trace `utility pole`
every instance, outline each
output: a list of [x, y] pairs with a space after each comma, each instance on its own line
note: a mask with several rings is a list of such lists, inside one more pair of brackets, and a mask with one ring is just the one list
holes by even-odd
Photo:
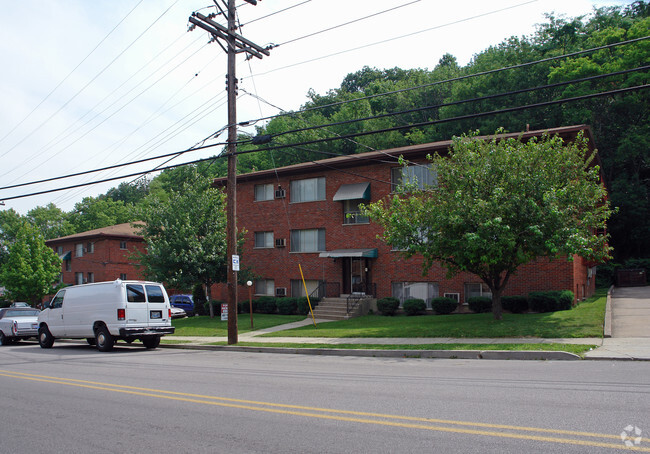
[[[237, 255], [236, 198], [237, 200], [236, 177], [237, 158], [236, 153], [237, 131], [236, 106], [237, 90], [236, 65], [236, 54], [242, 52], [261, 59], [263, 54], [270, 55], [268, 50], [249, 41], [237, 34], [235, 0], [220, 0], [223, 5], [223, 9], [218, 0], [214, 0], [215, 5], [222, 15], [226, 16], [228, 21], [227, 28], [212, 20], [213, 15], [205, 16], [196, 12], [188, 19], [191, 23], [209, 32], [219, 44], [227, 53], [227, 77], [228, 123], [228, 139], [227, 154], [228, 158], [227, 183], [227, 249], [228, 327], [228, 344], [236, 344], [238, 340], [237, 317], [237, 271], [233, 265], [236, 261], [232, 258]], [[249, 3], [256, 5], [256, 0], [245, 0]], [[226, 42], [227, 49], [221, 44], [220, 39]]]

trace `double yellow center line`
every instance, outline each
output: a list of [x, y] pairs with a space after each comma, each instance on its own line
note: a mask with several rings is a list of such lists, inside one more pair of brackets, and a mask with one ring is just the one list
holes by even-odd
[[630, 447], [625, 446], [619, 435], [508, 425], [438, 419], [365, 412], [273, 403], [187, 393], [82, 380], [0, 370], [0, 376], [19, 379], [91, 389], [184, 402], [295, 416], [413, 429], [534, 441], [605, 448], [643, 452], [650, 452], [650, 447], [637, 445]]

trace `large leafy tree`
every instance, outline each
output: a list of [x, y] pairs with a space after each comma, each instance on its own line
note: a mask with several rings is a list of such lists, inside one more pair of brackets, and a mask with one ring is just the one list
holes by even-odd
[[29, 221], [38, 228], [46, 240], [69, 235], [75, 233], [73, 225], [69, 220], [69, 215], [52, 203], [45, 206], [38, 206], [29, 211], [26, 216]]
[[61, 261], [55, 252], [45, 245], [45, 240], [38, 229], [25, 220], [19, 229], [13, 242], [8, 248], [7, 258], [0, 268], [0, 284], [5, 286], [11, 298], [29, 301], [35, 304], [41, 301], [44, 296], [52, 292], [54, 284], [61, 270]]
[[187, 179], [181, 187], [167, 191], [165, 197], [150, 196], [138, 208], [138, 218], [145, 222], [139, 227], [146, 243], [147, 252], [138, 256], [147, 276], [181, 289], [191, 288], [198, 282], [205, 284], [210, 299], [210, 288], [212, 284], [226, 281], [226, 223], [224, 194], [219, 190], [211, 187], [212, 178], [201, 175], [191, 166], [185, 172], [194, 171], [194, 179]]
[[73, 225], [75, 232], [81, 232], [133, 221], [135, 219], [133, 207], [120, 200], [115, 201], [111, 199], [103, 198], [85, 197], [82, 201], [75, 204], [74, 210], [70, 212], [69, 219]]
[[501, 319], [501, 296], [510, 278], [520, 266], [539, 257], [558, 258], [566, 254], [570, 259], [574, 254], [594, 260], [602, 260], [608, 257], [607, 237], [595, 233], [603, 230], [611, 212], [606, 199], [606, 191], [600, 181], [599, 167], [593, 164], [593, 155], [589, 156], [586, 140], [579, 136], [574, 143], [566, 144], [558, 137], [544, 137], [526, 142], [513, 138], [506, 139], [495, 136], [490, 141], [464, 136], [455, 138], [448, 157], [436, 155], [432, 160], [437, 173], [437, 186], [421, 189], [413, 185], [385, 200], [379, 201], [366, 207], [368, 214], [385, 228], [383, 236], [386, 242], [404, 251], [405, 256], [420, 254], [424, 257], [424, 272], [437, 262], [441, 263], [451, 275], [463, 271], [475, 273], [492, 291], [492, 308], [495, 319]]

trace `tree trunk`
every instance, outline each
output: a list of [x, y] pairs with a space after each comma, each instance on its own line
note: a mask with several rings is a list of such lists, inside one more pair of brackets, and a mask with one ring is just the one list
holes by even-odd
[[502, 291], [500, 290], [496, 291], [492, 289], [492, 312], [495, 320], [502, 320], [502, 310], [501, 295]]
[[209, 308], [209, 314], [211, 319], [214, 318], [214, 309], [212, 304], [211, 291], [211, 286], [209, 282], [206, 282], [205, 287], [205, 293]]

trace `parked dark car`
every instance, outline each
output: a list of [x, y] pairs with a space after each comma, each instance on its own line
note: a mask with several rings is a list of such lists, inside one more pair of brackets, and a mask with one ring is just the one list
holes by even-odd
[[177, 295], [172, 295], [170, 298], [170, 306], [183, 309], [188, 316], [193, 316], [195, 311], [194, 308], [194, 303], [192, 295], [184, 294]]
[[40, 312], [39, 309], [18, 307], [0, 309], [0, 345], [5, 345], [32, 337], [37, 337], [38, 333], [38, 316]]

